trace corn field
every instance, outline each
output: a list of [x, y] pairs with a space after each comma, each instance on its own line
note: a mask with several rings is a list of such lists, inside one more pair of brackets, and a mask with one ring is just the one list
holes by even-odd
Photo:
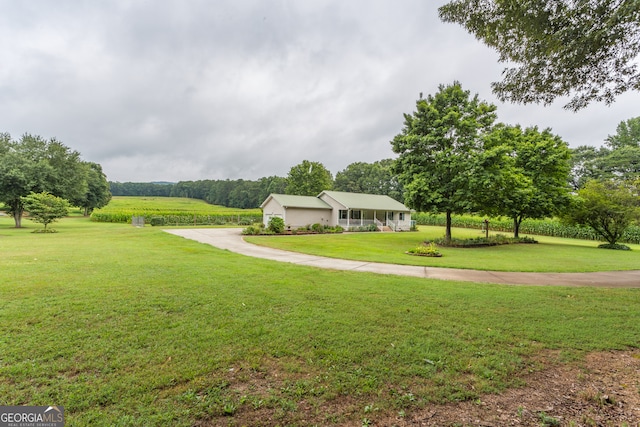
[[[565, 225], [556, 219], [547, 219], [541, 220], [525, 219], [520, 226], [520, 233], [538, 235], [589, 240], [602, 240], [591, 228]], [[470, 215], [452, 216], [452, 227], [482, 229], [484, 218]], [[446, 218], [444, 214], [435, 215], [426, 213], [413, 213], [412, 218], [419, 225], [445, 226]], [[489, 229], [493, 231], [506, 232], [513, 233], [513, 220], [506, 218], [491, 218], [489, 224]], [[636, 226], [630, 226], [625, 233], [620, 241], [622, 243], [640, 244], [640, 227]]]
[[159, 211], [153, 210], [149, 211], [127, 210], [118, 211], [102, 212], [97, 211], [91, 214], [91, 221], [99, 222], [126, 223], [131, 224], [133, 216], [144, 217], [146, 223], [159, 226], [189, 226], [212, 225], [250, 225], [254, 223], [262, 221], [262, 214], [249, 211], [245, 211], [212, 213], [207, 214], [176, 211]]

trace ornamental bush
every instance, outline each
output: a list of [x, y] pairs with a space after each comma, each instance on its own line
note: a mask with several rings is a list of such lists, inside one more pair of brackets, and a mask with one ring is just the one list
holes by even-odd
[[161, 226], [165, 225], [165, 221], [164, 217], [160, 216], [155, 216], [151, 218], [150, 222], [151, 226]]
[[509, 244], [528, 243], [530, 244], [538, 242], [534, 239], [529, 237], [510, 238], [501, 234], [497, 234], [488, 238], [484, 237], [480, 237], [465, 239], [451, 239], [448, 243], [444, 238], [435, 240], [435, 243], [442, 246], [466, 248], [473, 247], [481, 247], [502, 245]]
[[283, 219], [279, 217], [273, 217], [269, 219], [268, 226], [267, 228], [274, 233], [281, 233], [283, 232], [285, 228], [285, 224]]
[[443, 255], [439, 251], [434, 243], [430, 242], [429, 244], [422, 245], [407, 251], [407, 254], [414, 255], [432, 257], [440, 257]]

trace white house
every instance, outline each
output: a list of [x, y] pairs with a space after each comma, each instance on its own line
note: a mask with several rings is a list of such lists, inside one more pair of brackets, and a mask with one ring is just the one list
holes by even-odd
[[275, 194], [270, 194], [261, 205], [263, 212], [263, 220], [265, 227], [273, 216], [281, 217], [284, 221], [286, 227], [294, 229], [317, 223], [322, 225], [333, 226], [339, 225], [346, 229], [357, 227], [366, 227], [374, 224], [379, 230], [405, 231], [411, 228], [411, 210], [399, 202], [386, 195], [377, 195], [331, 191], [324, 191], [316, 197]]

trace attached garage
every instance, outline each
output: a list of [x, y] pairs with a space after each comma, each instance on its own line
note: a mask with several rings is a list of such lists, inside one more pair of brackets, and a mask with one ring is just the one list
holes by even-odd
[[271, 194], [267, 198], [261, 205], [263, 212], [263, 222], [266, 227], [273, 216], [283, 218], [286, 227], [293, 229], [304, 227], [313, 224], [330, 225], [332, 207], [317, 197], [309, 196], [286, 195], [280, 194]]

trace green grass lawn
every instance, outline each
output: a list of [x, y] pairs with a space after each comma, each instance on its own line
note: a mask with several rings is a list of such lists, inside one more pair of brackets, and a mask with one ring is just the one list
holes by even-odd
[[[444, 236], [444, 228], [421, 226], [418, 232], [394, 233], [356, 233], [284, 236], [246, 236], [245, 240], [252, 243], [287, 250], [331, 257], [374, 262], [499, 271], [578, 272], [629, 270], [640, 269], [640, 245], [629, 245], [634, 251], [615, 251], [596, 248], [600, 242], [540, 236], [535, 236], [539, 244], [523, 244], [476, 248], [439, 248], [444, 257], [436, 258], [410, 256], [404, 253], [426, 241]], [[483, 236], [480, 230], [470, 229], [454, 229], [452, 233], [457, 239]]]
[[137, 228], [121, 224], [93, 223], [85, 218], [70, 218], [53, 225], [57, 234], [31, 234], [38, 225], [25, 220], [26, 229], [14, 230], [10, 218], [0, 217], [0, 396], [4, 405], [64, 405], [68, 426], [191, 426], [202, 420], [217, 425], [329, 425], [411, 411], [433, 402], [476, 398], [480, 394], [520, 384], [519, 374], [541, 367], [531, 358], [548, 349], [556, 349], [562, 361], [573, 360], [592, 350], [627, 349], [640, 343], [640, 290], [487, 285], [325, 270], [249, 258], [165, 233], [155, 227]]

